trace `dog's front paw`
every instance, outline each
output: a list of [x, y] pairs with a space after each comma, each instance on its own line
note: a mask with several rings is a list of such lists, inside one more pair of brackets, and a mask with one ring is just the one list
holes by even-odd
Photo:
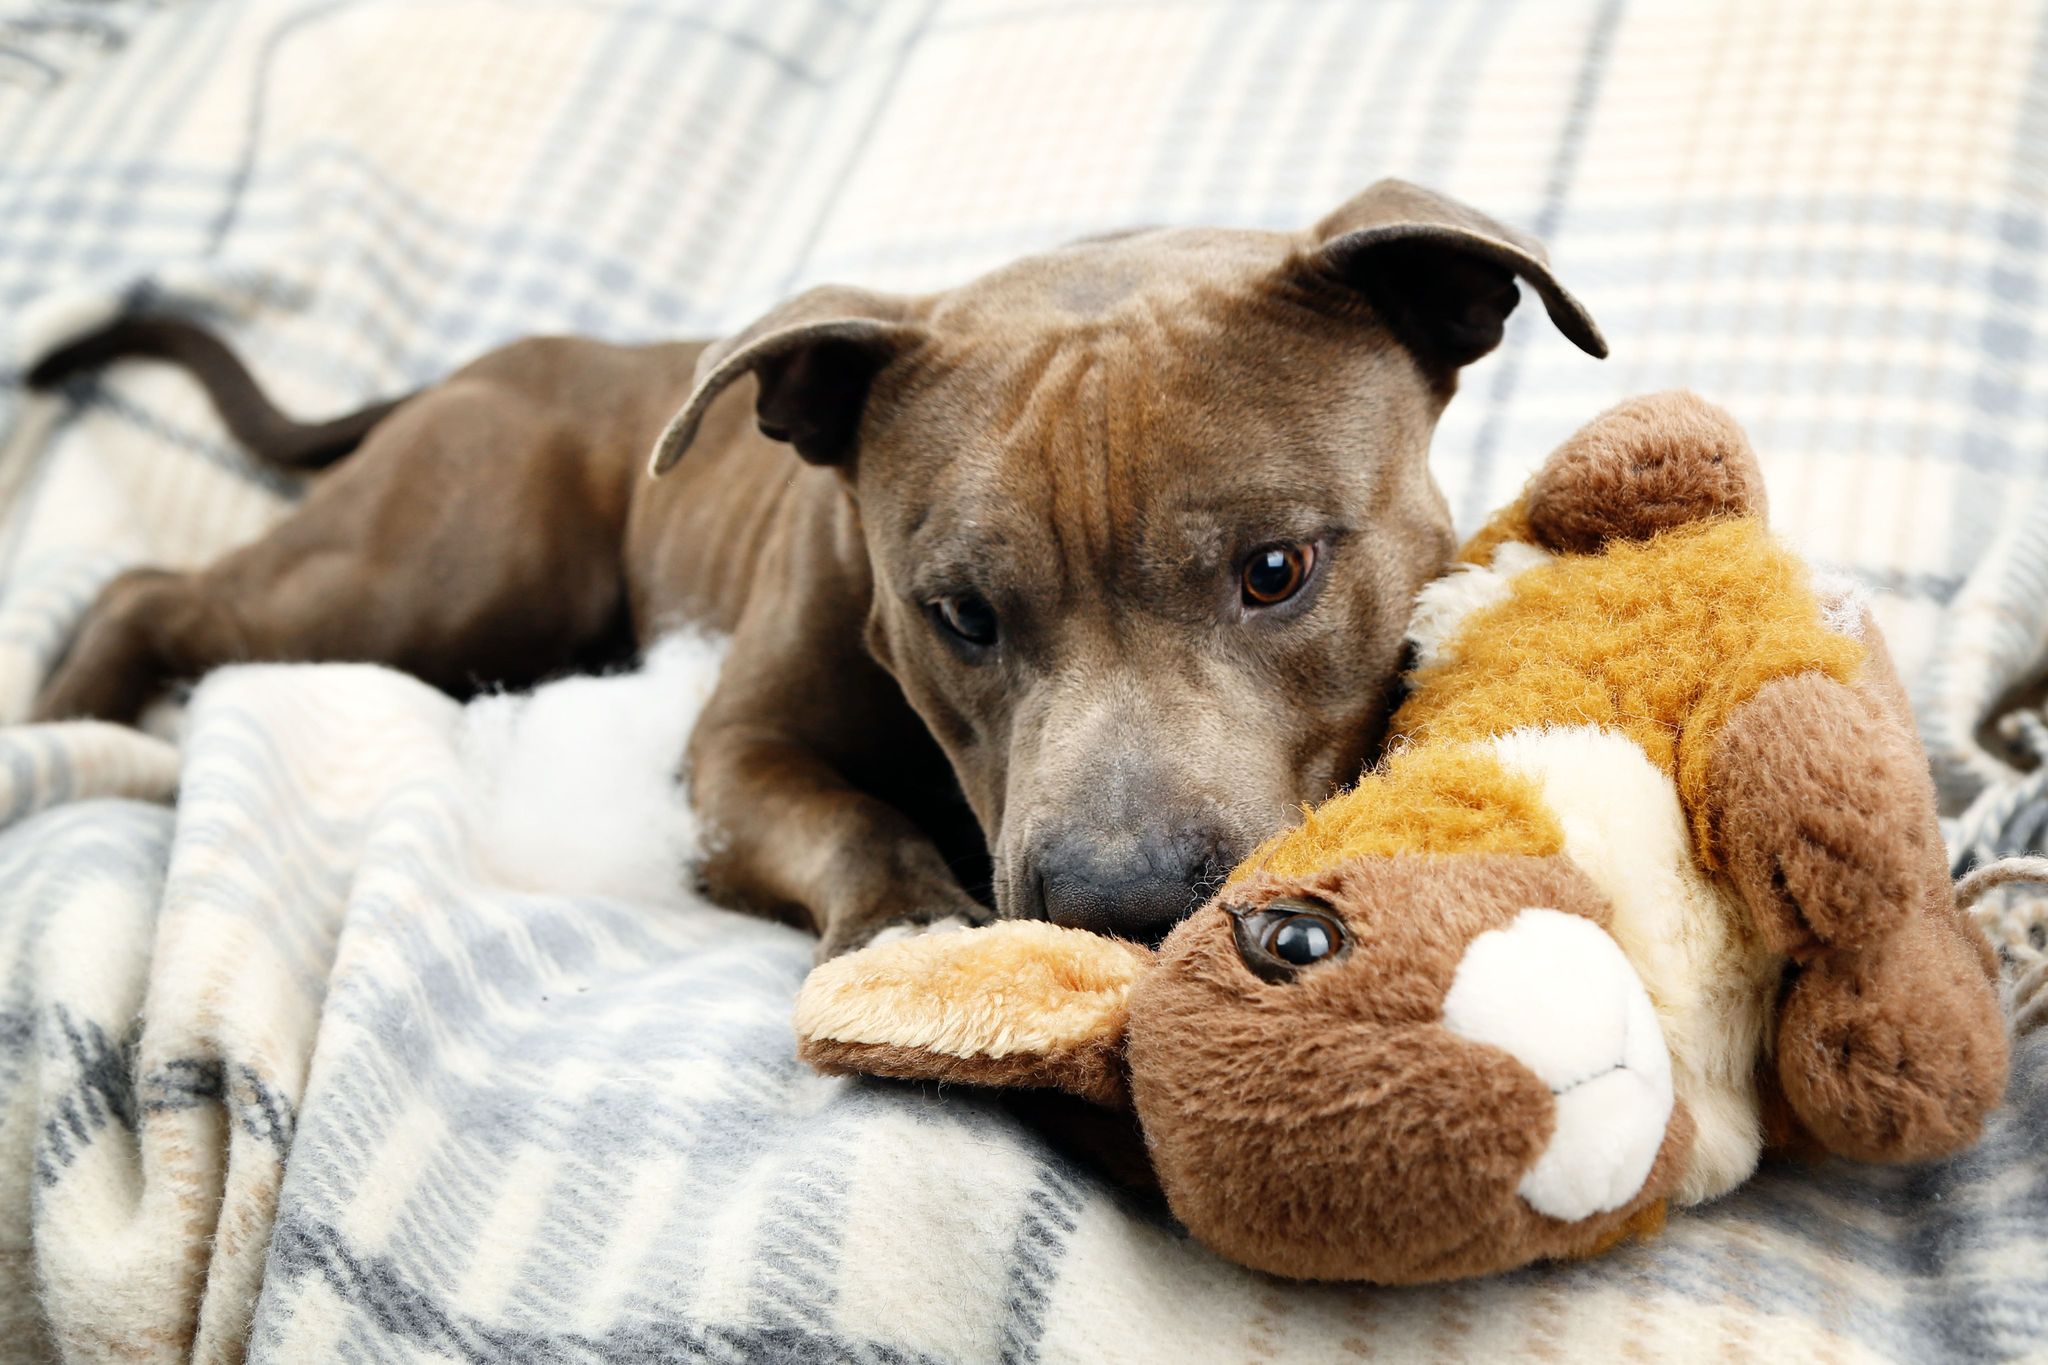
[[851, 925], [830, 927], [821, 939], [815, 958], [821, 962], [864, 947], [930, 934], [950, 932], [986, 924], [993, 919], [992, 911], [978, 905], [970, 907], [943, 906], [926, 912], [911, 911], [892, 917], [881, 917]]
[[967, 918], [955, 912], [928, 921], [914, 922], [896, 922], [887, 925], [872, 936], [867, 942], [871, 946], [909, 938], [956, 931], [973, 926]]

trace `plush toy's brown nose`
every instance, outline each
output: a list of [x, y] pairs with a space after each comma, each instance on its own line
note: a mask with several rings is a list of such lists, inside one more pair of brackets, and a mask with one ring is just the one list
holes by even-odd
[[1204, 901], [1231, 865], [1223, 858], [1223, 837], [1207, 830], [1139, 840], [1115, 850], [1074, 843], [1053, 845], [1038, 861], [1037, 887], [1043, 915], [1054, 923], [1154, 944]]

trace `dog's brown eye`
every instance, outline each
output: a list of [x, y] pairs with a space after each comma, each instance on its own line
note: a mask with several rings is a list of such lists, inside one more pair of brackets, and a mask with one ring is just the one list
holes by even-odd
[[984, 598], [972, 593], [942, 595], [928, 604], [928, 610], [943, 628], [965, 643], [980, 647], [994, 645], [999, 631], [995, 611]]
[[1307, 581], [1314, 564], [1315, 552], [1313, 545], [1302, 543], [1268, 545], [1255, 550], [1245, 565], [1241, 575], [1241, 596], [1245, 605], [1253, 607], [1273, 606], [1288, 600], [1298, 593]]
[[1326, 905], [1305, 897], [1280, 897], [1258, 908], [1233, 913], [1236, 942], [1247, 967], [1263, 979], [1276, 982], [1288, 980], [1301, 969], [1343, 954], [1346, 942], [1339, 917]]

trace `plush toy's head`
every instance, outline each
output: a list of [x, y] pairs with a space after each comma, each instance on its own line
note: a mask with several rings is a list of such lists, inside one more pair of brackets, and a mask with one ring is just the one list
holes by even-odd
[[1179, 929], [1161, 949], [1161, 966], [1134, 989], [1128, 1031], [1132, 1089], [1154, 1162], [1177, 1216], [1211, 1248], [1249, 1265], [1297, 1277], [1405, 1282], [1477, 1274], [1547, 1256], [1582, 1254], [1613, 1240], [1669, 1189], [1686, 1154], [1689, 1128], [1674, 1103], [1663, 1038], [1642, 987], [1601, 925], [1607, 912], [1599, 892], [1562, 857], [1508, 854], [1452, 857], [1405, 855], [1351, 860], [1305, 877], [1259, 874]]
[[1125, 942], [1032, 921], [897, 941], [821, 965], [800, 996], [797, 1026], [805, 1058], [821, 1069], [1008, 1086], [1045, 1086], [1136, 1109], [1159, 1180], [1177, 1217], [1207, 1246], [1239, 1262], [1287, 1276], [1396, 1283], [1477, 1274], [1537, 1258], [1590, 1253], [1657, 1213], [1687, 1150], [1689, 1124], [1674, 1100], [1662, 1036], [1635, 976], [1600, 926], [1604, 901], [1564, 858], [1506, 854], [1452, 859], [1415, 855], [1361, 860], [1303, 877], [1252, 876], [1182, 923], [1155, 953]]

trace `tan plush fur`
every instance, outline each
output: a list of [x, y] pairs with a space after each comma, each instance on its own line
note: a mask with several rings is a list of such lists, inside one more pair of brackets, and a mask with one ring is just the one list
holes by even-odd
[[1505, 853], [1544, 856], [1563, 848], [1563, 834], [1534, 781], [1505, 767], [1482, 746], [1461, 746], [1393, 754], [1372, 778], [1306, 812], [1301, 824], [1266, 841], [1240, 864], [1230, 879], [1233, 886], [1258, 871], [1280, 876], [1305, 876], [1347, 858], [1412, 853]]
[[959, 1083], [991, 1087], [1052, 1088], [1113, 1108], [1129, 1103], [1121, 1033], [1105, 1021], [1100, 1034], [1064, 1048], [1013, 1052], [998, 1056], [975, 1054], [959, 1056], [916, 1046], [849, 1042], [827, 1036], [803, 1036], [799, 1046], [799, 1058], [825, 1074], [866, 1075]]
[[[1712, 1197], [1746, 1177], [1764, 1142], [1876, 1160], [1923, 1159], [1969, 1143], [2003, 1090], [2008, 1054], [1985, 945], [1957, 912], [1942, 863], [1928, 774], [1883, 643], [1866, 618], [1816, 594], [1801, 563], [1765, 534], [1754, 457], [1726, 414], [1681, 393], [1627, 403], [1575, 436], [1466, 550], [1464, 577], [1426, 591], [1416, 621], [1428, 644], [1389, 759], [1242, 863], [1217, 897], [1168, 936], [1152, 965], [1125, 947], [1104, 978], [1051, 971], [1030, 960], [1065, 944], [1038, 934], [997, 955], [976, 950], [978, 931], [943, 937], [905, 957], [857, 955], [832, 966], [833, 1011], [800, 1010], [806, 1053], [830, 1067], [1069, 1088], [1104, 1099], [1126, 1096], [1102, 1071], [1120, 1064], [1171, 1208], [1200, 1240], [1230, 1258], [1283, 1275], [1405, 1283], [1503, 1270], [1538, 1258], [1586, 1256], [1659, 1227], [1666, 1204]], [[1270, 926], [1305, 910], [1322, 917], [1333, 951], [1310, 962], [1280, 961]], [[895, 1032], [860, 1034], [874, 991]], [[821, 1042], [814, 1026], [824, 1016], [856, 1020]]]
[[[958, 1058], [1059, 1055], [1121, 1030], [1127, 994], [1151, 956], [1146, 949], [1120, 940], [1036, 921], [1007, 921], [975, 934], [915, 936], [821, 964], [810, 976], [798, 1003], [796, 1025], [800, 1035], [842, 1043], [899, 1046]], [[991, 980], [1005, 983], [1000, 993], [989, 992]]]
[[1743, 516], [1676, 528], [1643, 543], [1618, 542], [1596, 555], [1570, 555], [1534, 566], [1515, 578], [1506, 600], [1471, 614], [1437, 663], [1417, 674], [1414, 693], [1393, 719], [1394, 732], [1415, 744], [1476, 739], [1535, 724], [1591, 724], [1624, 732], [1661, 768], [1676, 775], [1707, 865], [1720, 862], [1707, 816], [1706, 775], [1712, 740], [1733, 709], [1771, 679], [1814, 672], [1842, 683], [1855, 675], [1864, 654], [1859, 642], [1826, 629], [1803, 562], [1769, 537], [1759, 520]]

